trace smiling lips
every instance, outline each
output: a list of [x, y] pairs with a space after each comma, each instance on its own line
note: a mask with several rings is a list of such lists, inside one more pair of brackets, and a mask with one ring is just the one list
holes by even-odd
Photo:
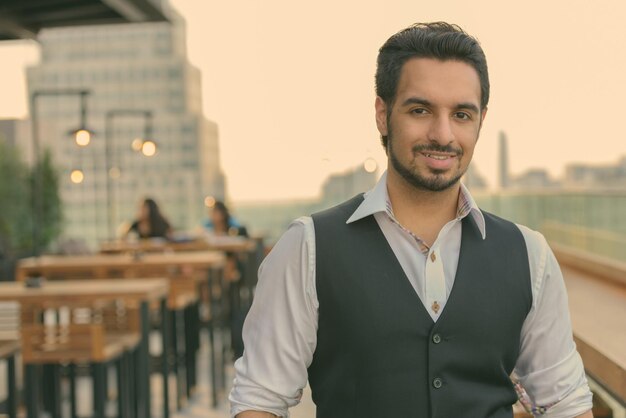
[[458, 154], [452, 153], [448, 153], [434, 152], [430, 151], [428, 152], [420, 152], [419, 155], [422, 156], [428, 166], [433, 169], [439, 170], [443, 170], [451, 168]]

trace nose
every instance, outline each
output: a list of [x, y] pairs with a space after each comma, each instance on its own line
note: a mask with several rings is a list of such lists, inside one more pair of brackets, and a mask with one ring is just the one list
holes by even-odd
[[429, 129], [428, 134], [428, 141], [435, 142], [441, 145], [448, 145], [454, 141], [454, 134], [452, 128], [451, 120], [445, 116], [437, 116], [432, 119]]

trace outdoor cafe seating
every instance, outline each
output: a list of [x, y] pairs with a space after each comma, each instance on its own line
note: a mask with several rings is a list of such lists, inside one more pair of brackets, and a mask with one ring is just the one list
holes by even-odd
[[[215, 406], [225, 397], [227, 365], [235, 359], [233, 351], [241, 332], [232, 325], [244, 315], [251, 298], [262, 247], [260, 241], [232, 241], [211, 245], [157, 246], [146, 243], [134, 243], [126, 248], [118, 242], [113, 252], [105, 243], [100, 254], [69, 256], [47, 255], [18, 261], [15, 282], [0, 283], [0, 301], [19, 301], [20, 314], [12, 319], [19, 322], [20, 337], [8, 343], [0, 339], [0, 361], [6, 359], [9, 392], [4, 408], [12, 418], [20, 410], [18, 376], [23, 365], [22, 399], [28, 418], [37, 418], [42, 410], [54, 417], [61, 417], [67, 410], [73, 418], [84, 399], [77, 396], [77, 377], [89, 376], [93, 383], [92, 408], [94, 417], [102, 417], [115, 408], [117, 416], [149, 418], [154, 407], [149, 375], [158, 370], [163, 383], [158, 397], [163, 399], [162, 417], [171, 416], [170, 392], [176, 409], [183, 408], [197, 389], [198, 373], [209, 373], [211, 403]], [[240, 283], [228, 283], [223, 277], [224, 251], [235, 252], [240, 257], [242, 269]], [[197, 359], [203, 330], [208, 331], [210, 364], [208, 371], [199, 370]], [[157, 347], [150, 347], [150, 333], [162, 336]], [[176, 383], [170, 388], [169, 381], [173, 376]], [[0, 330], [5, 319], [0, 314]], [[38, 283], [33, 277], [43, 277]]]

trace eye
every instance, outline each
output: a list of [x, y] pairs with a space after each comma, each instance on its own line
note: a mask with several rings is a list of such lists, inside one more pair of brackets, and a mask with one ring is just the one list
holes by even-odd
[[470, 114], [466, 112], [455, 112], [454, 117], [458, 119], [465, 120], [471, 120], [472, 118]]
[[428, 110], [424, 108], [415, 108], [410, 111], [411, 113], [419, 115], [427, 114], [428, 112]]

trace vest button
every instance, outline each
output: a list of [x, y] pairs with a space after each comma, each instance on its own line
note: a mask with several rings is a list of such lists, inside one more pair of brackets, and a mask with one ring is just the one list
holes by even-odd
[[441, 388], [443, 383], [442, 379], [440, 378], [435, 378], [432, 383], [434, 388], [437, 389]]
[[434, 334], [432, 338], [433, 343], [438, 344], [440, 343], [442, 339], [440, 335], [438, 334]]

